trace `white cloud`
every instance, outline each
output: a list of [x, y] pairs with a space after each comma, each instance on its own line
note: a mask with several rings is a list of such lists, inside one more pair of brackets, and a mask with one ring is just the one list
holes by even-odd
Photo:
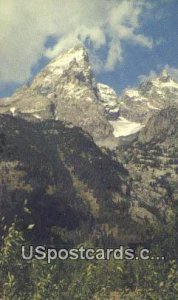
[[171, 77], [177, 81], [178, 81], [178, 68], [176, 68], [172, 67], [167, 64], [168, 65], [162, 66], [157, 66], [157, 69], [159, 69], [159, 71], [152, 70], [148, 73], [150, 74], [144, 75], [140, 75], [138, 78], [141, 83], [146, 81], [149, 80], [156, 78], [159, 74], [162, 74], [160, 73], [164, 71], [162, 70], [167, 70], [168, 74], [170, 74]]
[[108, 54], [105, 66], [105, 69], [109, 71], [113, 71], [117, 63], [122, 60], [122, 48], [120, 43], [119, 40], [115, 40], [113, 39], [110, 44], [109, 47], [109, 49]]
[[[19, 0], [7, 0], [5, 1], [0, 1], [0, 22], [1, 26], [0, 37], [0, 63], [1, 67], [0, 72], [0, 82], [3, 83], [14, 81], [21, 83], [29, 79], [32, 66], [36, 64], [39, 58], [45, 55], [51, 58], [56, 55], [62, 50], [73, 46], [80, 41], [84, 42], [88, 39], [92, 44], [92, 51], [91, 55], [94, 59], [98, 58], [97, 69], [105, 68], [105, 70], [113, 70], [118, 63], [122, 60], [122, 42], [123, 40], [138, 44], [150, 48], [153, 46], [153, 40], [139, 33], [140, 26], [140, 17], [146, 8], [146, 1], [140, 0], [94, 0], [90, 1], [86, 0], [33, 0], [29, 1]], [[58, 41], [57, 45], [52, 49], [45, 49], [45, 44], [46, 38], [50, 35], [55, 36]], [[97, 56], [97, 50], [106, 46], [108, 50], [106, 61], [101, 62]]]
[[165, 68], [172, 77], [177, 81], [178, 81], [178, 68], [174, 68], [168, 65], [166, 65]]
[[151, 80], [158, 76], [158, 73], [156, 71], [152, 70], [150, 70], [149, 74], [145, 75], [146, 74], [138, 76], [138, 78], [140, 82], [140, 83], [144, 82], [148, 80]]

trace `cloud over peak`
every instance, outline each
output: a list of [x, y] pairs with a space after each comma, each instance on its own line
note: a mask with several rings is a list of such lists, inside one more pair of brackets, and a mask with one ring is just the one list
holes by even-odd
[[[150, 48], [154, 47], [152, 39], [141, 34], [141, 26], [140, 17], [143, 15], [144, 11], [149, 9], [146, 4], [146, 1], [119, 0], [95, 0], [91, 1], [85, 0], [36, 0], [26, 1], [20, 0], [16, 1], [12, 0], [7, 0], [4, 3], [0, 2], [0, 17], [1, 27], [0, 40], [1, 44], [0, 51], [0, 62], [1, 64], [0, 77], [1, 84], [12, 81], [21, 83], [29, 79], [31, 75], [31, 69], [36, 64], [40, 57], [45, 56], [52, 58], [57, 55], [63, 50], [74, 46], [80, 42], [88, 44], [90, 53], [93, 61], [97, 62], [96, 69], [100, 70], [104, 68], [105, 71], [112, 71], [122, 59], [122, 42], [125, 41]], [[45, 43], [48, 36], [54, 36], [58, 42], [51, 48], [45, 49]], [[107, 50], [106, 57], [104, 61], [99, 58], [98, 53], [104, 46]]]

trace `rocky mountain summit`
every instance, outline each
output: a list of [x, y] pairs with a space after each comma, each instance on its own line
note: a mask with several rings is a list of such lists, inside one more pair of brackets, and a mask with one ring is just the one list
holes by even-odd
[[131, 121], [138, 122], [145, 124], [150, 116], [156, 112], [167, 107], [172, 106], [178, 104], [178, 82], [171, 77], [165, 69], [159, 75], [145, 81], [145, 82], [141, 83], [139, 87], [134, 89], [127, 89], [123, 94], [120, 99], [120, 114], [127, 119]]
[[[34, 79], [30, 86], [26, 86], [14, 93], [12, 97], [7, 99], [2, 99], [0, 105], [0, 113], [11, 113], [13, 116], [19, 114], [23, 117], [29, 117], [43, 120], [50, 119], [60, 120], [81, 127], [90, 134], [91, 134], [95, 141], [108, 139], [111, 143], [114, 142], [113, 129], [107, 118], [108, 114], [114, 115], [113, 108], [114, 110], [113, 103], [110, 103], [110, 100], [114, 101], [114, 105], [116, 105], [117, 97], [113, 90], [110, 89], [105, 86], [96, 84], [86, 49], [82, 46], [78, 46], [62, 53], [48, 64]], [[107, 96], [109, 104], [107, 107], [106, 100]], [[102, 105], [101, 103], [105, 103], [106, 105]]]

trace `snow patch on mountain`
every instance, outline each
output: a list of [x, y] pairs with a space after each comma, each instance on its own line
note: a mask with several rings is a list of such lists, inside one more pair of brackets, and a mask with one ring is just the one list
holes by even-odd
[[11, 107], [10, 109], [10, 113], [11, 112], [14, 117], [15, 115], [16, 108], [15, 107]]
[[156, 110], [160, 110], [160, 109], [150, 104], [152, 103], [148, 102], [147, 105], [150, 109]]
[[79, 47], [75, 47], [67, 51], [66, 51], [55, 59], [50, 63], [50, 67], [51, 69], [60, 68], [64, 69], [69, 66], [70, 63], [74, 60], [79, 63], [79, 62], [83, 62], [85, 60], [86, 56], [88, 56], [87, 52], [83, 46]]
[[114, 136], [116, 137], [127, 136], [135, 133], [141, 130], [144, 126], [143, 124], [135, 122], [132, 122], [122, 117], [121, 116], [118, 120], [114, 121], [110, 121], [110, 124], [113, 126], [114, 130]]

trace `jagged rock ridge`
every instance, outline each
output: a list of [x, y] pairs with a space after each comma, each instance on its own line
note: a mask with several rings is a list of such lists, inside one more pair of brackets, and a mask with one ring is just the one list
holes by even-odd
[[176, 104], [178, 105], [178, 82], [171, 77], [166, 70], [163, 70], [160, 75], [157, 76], [152, 79], [149, 79], [142, 83], [141, 83], [139, 87], [134, 89], [127, 89], [123, 94], [120, 99], [120, 111], [121, 115], [131, 121], [138, 122], [145, 124], [150, 116], [156, 112], [167, 107], [172, 106]]
[[169, 107], [178, 102], [178, 83], [170, 77], [170, 76], [165, 70], [158, 76], [148, 80], [141, 84], [138, 88], [132, 89], [127, 89], [119, 98], [113, 89], [104, 84], [96, 83], [89, 60], [88, 54], [86, 50], [83, 46], [79, 46], [63, 52], [53, 60], [35, 77], [30, 86], [25, 86], [17, 91], [9, 98], [1, 99], [0, 104], [0, 113], [8, 113], [12, 115], [20, 115], [21, 117], [33, 120], [37, 119], [42, 121], [47, 119], [60, 120], [71, 124], [71, 126], [79, 126], [91, 135], [98, 145], [112, 148], [117, 146], [119, 137], [126, 137], [134, 134], [140, 131], [145, 125], [149, 117], [165, 107]]

